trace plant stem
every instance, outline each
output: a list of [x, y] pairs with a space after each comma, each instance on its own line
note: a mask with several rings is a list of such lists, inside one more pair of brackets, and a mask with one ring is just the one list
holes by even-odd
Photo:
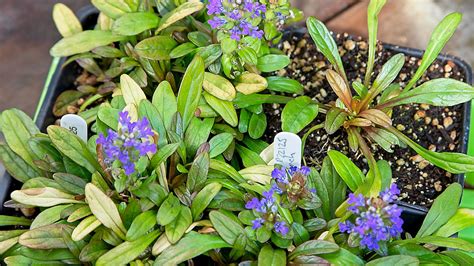
[[306, 141], [310, 134], [315, 131], [324, 127], [324, 123], [320, 123], [322, 124], [318, 124], [310, 128], [304, 135], [302, 139], [302, 154], [303, 154]]
[[375, 194], [369, 196], [377, 196], [381, 189], [382, 178], [381, 175], [380, 171], [378, 167], [377, 162], [372, 153], [367, 143], [364, 139], [360, 134], [359, 132], [355, 131], [354, 131], [359, 143], [359, 148], [368, 161], [369, 165], [369, 169], [373, 170], [374, 175], [374, 179], [372, 182], [372, 186], [370, 189], [371, 194]]

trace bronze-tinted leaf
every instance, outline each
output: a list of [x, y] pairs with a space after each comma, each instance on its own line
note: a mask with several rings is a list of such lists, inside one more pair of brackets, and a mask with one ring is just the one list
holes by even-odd
[[342, 77], [336, 72], [332, 70], [327, 70], [326, 72], [326, 76], [329, 83], [331, 87], [336, 94], [339, 98], [349, 110], [351, 110], [352, 94], [350, 89], [345, 82], [344, 78]]
[[368, 109], [370, 110], [365, 110], [360, 113], [359, 114], [360, 117], [365, 118], [373, 122], [373, 123], [386, 128], [390, 127], [392, 125], [392, 121], [390, 117], [382, 111], [381, 111], [377, 109]]

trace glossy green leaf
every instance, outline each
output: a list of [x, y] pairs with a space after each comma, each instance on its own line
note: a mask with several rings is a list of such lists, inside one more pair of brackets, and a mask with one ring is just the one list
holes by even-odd
[[53, 11], [53, 19], [56, 26], [59, 32], [63, 37], [67, 37], [73, 35], [82, 31], [82, 26], [79, 20], [74, 14], [72, 10], [62, 3], [54, 4]]
[[327, 133], [331, 135], [335, 133], [344, 123], [345, 122], [348, 115], [345, 111], [339, 108], [335, 107], [334, 107], [330, 109], [326, 115], [326, 119], [324, 125], [324, 127]]
[[83, 203], [83, 202], [76, 200], [74, 196], [61, 191], [57, 189], [48, 187], [42, 188], [34, 188], [28, 189], [16, 190], [11, 193], [11, 198], [17, 202], [27, 205], [43, 207], [49, 207], [61, 204], [74, 203]]
[[104, 241], [100, 240], [94, 240], [90, 242], [81, 250], [81, 252], [79, 256], [80, 261], [85, 262], [91, 262], [97, 260], [100, 256], [104, 254], [109, 250], [109, 246]]
[[242, 160], [244, 167], [249, 167], [257, 165], [264, 165], [266, 164], [264, 160], [260, 157], [258, 153], [255, 152], [240, 145], [236, 145], [236, 149], [238, 153]]
[[332, 36], [330, 32], [322, 22], [313, 17], [309, 17], [306, 24], [310, 35], [315, 43], [317, 47], [321, 52], [337, 70], [338, 73], [343, 76], [344, 79], [347, 80], [341, 58], [339, 54], [338, 47]]
[[273, 91], [290, 93], [295, 94], [303, 94], [304, 90], [304, 88], [302, 84], [296, 80], [285, 77], [273, 76], [266, 78], [268, 83], [268, 89]]
[[458, 206], [459, 204], [462, 191], [462, 187], [457, 183], [453, 183], [442, 193], [434, 200], [433, 204], [424, 220], [422, 225], [417, 234], [416, 237], [428, 236], [432, 234], [448, 221], [455, 214], [458, 209], [452, 206]]
[[102, 224], [95, 216], [91, 215], [80, 222], [73, 231], [71, 236], [72, 240], [77, 241], [79, 241], [83, 239], [97, 228]]
[[474, 210], [465, 208], [457, 209], [455, 214], [443, 225], [433, 234], [437, 236], [449, 237], [460, 231], [470, 227], [474, 226]]
[[236, 96], [236, 92], [234, 87], [230, 81], [223, 77], [219, 75], [214, 74], [207, 72], [204, 73], [203, 87], [205, 91], [218, 98], [222, 100], [228, 101], [232, 101]]
[[415, 266], [419, 265], [419, 262], [418, 258], [412, 256], [404, 255], [391, 255], [393, 256], [389, 256], [380, 258], [370, 261], [365, 265], [370, 266], [374, 266], [393, 265], [400, 265]]
[[191, 211], [194, 222], [198, 220], [202, 213], [217, 194], [221, 189], [222, 185], [218, 183], [210, 183], [201, 190], [196, 196], [193, 200], [191, 206]]
[[339, 246], [337, 244], [330, 242], [322, 240], [310, 240], [296, 247], [296, 249], [292, 251], [289, 255], [289, 259], [291, 260], [299, 256], [316, 255], [331, 253], [335, 252], [339, 250]]
[[185, 133], [184, 143], [186, 144], [186, 151], [188, 155], [194, 156], [199, 147], [208, 140], [211, 131], [214, 124], [214, 118], [209, 118], [201, 119], [194, 117], [191, 121], [188, 128]]
[[189, 171], [186, 186], [189, 191], [192, 192], [201, 188], [205, 182], [207, 178], [209, 169], [210, 161], [209, 153], [207, 151], [199, 153], [193, 162]]
[[464, 251], [473, 252], [474, 250], [474, 244], [460, 238], [455, 238], [445, 237], [426, 235], [427, 236], [420, 237], [416, 237], [412, 239], [407, 239], [402, 241], [404, 242], [413, 243], [419, 243], [428, 244], [440, 247], [444, 247], [448, 248], [464, 250]]
[[387, 0], [371, 0], [368, 7], [367, 16], [368, 31], [369, 39], [368, 44], [369, 42], [369, 51], [367, 65], [367, 69], [365, 77], [364, 84], [367, 88], [369, 86], [370, 78], [372, 74], [375, 59], [376, 47], [377, 38], [378, 22], [378, 16], [382, 8], [385, 4]]
[[183, 121], [183, 128], [186, 129], [191, 121], [194, 114], [198, 105], [201, 94], [204, 77], [204, 64], [203, 60], [200, 56], [196, 56], [187, 68], [182, 80], [178, 94], [177, 103], [177, 111], [181, 114]]
[[265, 113], [261, 112], [263, 113], [258, 114], [252, 113], [252, 114], [249, 121], [248, 129], [248, 133], [250, 137], [254, 139], [258, 139], [262, 137], [267, 127], [267, 119]]
[[180, 206], [180, 211], [177, 217], [170, 223], [165, 226], [165, 233], [170, 243], [174, 244], [179, 241], [184, 234], [187, 229], [192, 223], [193, 219], [192, 218], [191, 210], [188, 207], [184, 206]]
[[195, 45], [199, 47], [207, 46], [208, 45], [212, 44], [211, 41], [211, 36], [203, 32], [197, 31], [193, 31], [195, 32], [189, 32], [187, 36], [189, 40], [190, 41]]
[[167, 36], [155, 36], [143, 40], [136, 45], [134, 49], [139, 56], [149, 59], [154, 60], [167, 60], [171, 59], [170, 52], [177, 46], [177, 42], [171, 37]]
[[24, 160], [10, 149], [8, 145], [4, 144], [0, 144], [0, 160], [3, 164], [3, 165], [11, 176], [17, 180], [21, 182], [25, 182], [30, 179], [41, 175], [39, 171]]
[[166, 129], [163, 121], [158, 111], [154, 105], [150, 101], [146, 100], [142, 100], [138, 107], [138, 115], [140, 119], [147, 118], [151, 125], [152, 129], [158, 132], [158, 147], [160, 148], [168, 143], [166, 135]]
[[244, 233], [243, 227], [237, 222], [226, 215], [219, 211], [211, 211], [209, 215], [211, 222], [216, 230], [222, 238], [223, 240], [232, 245], [235, 241], [239, 235]]
[[158, 26], [159, 20], [158, 16], [156, 14], [148, 12], [136, 12], [134, 13], [127, 13], [121, 16], [121, 17], [114, 21], [112, 28], [112, 32], [119, 35], [131, 36], [136, 35], [146, 30], [154, 28]]
[[95, 48], [111, 44], [111, 43], [124, 40], [126, 37], [124, 36], [116, 35], [109, 31], [93, 30], [87, 30], [64, 38], [58, 42], [51, 48], [50, 53], [52, 56], [59, 57], [69, 56], [86, 52], [90, 51]]
[[210, 169], [217, 170], [215, 171], [221, 172], [227, 175], [239, 183], [241, 183], [245, 182], [245, 180], [240, 173], [235, 170], [232, 166], [224, 162], [218, 160], [212, 159], [210, 161]]
[[223, 248], [230, 247], [226, 242], [222, 240], [219, 236], [210, 234], [201, 234], [194, 232], [190, 232], [182, 239], [176, 244], [165, 249], [156, 259], [153, 265], [157, 266], [162, 265], [176, 265], [198, 256], [210, 250]]
[[403, 66], [405, 62], [405, 56], [400, 53], [391, 57], [382, 67], [378, 75], [372, 85], [369, 91], [369, 94], [372, 95], [372, 99], [385, 89], [398, 77], [399, 73]]
[[32, 222], [32, 221], [26, 218], [22, 217], [11, 216], [5, 215], [0, 215], [0, 226], [29, 226]]
[[84, 179], [81, 178], [74, 175], [63, 173], [57, 173], [53, 174], [53, 179], [62, 187], [68, 192], [78, 195], [83, 195], [84, 193], [84, 189], [87, 183]]
[[238, 55], [243, 62], [252, 65], [256, 65], [258, 61], [257, 52], [256, 54], [255, 50], [250, 47], [243, 47], [239, 49], [238, 48], [237, 53]]
[[157, 238], [160, 233], [158, 230], [149, 233], [145, 235], [134, 241], [127, 241], [121, 244], [107, 252], [105, 254], [98, 258], [95, 265], [99, 266], [114, 265], [119, 265], [126, 264], [132, 261], [136, 258]]
[[308, 96], [300, 96], [291, 101], [287, 103], [283, 109], [281, 118], [282, 122], [282, 130], [287, 132], [298, 133], [302, 130], [313, 121], [316, 117], [319, 109], [317, 104], [312, 101]]
[[91, 0], [92, 4], [99, 10], [105, 14], [109, 17], [113, 19], [117, 19], [118, 18], [124, 14], [132, 11], [126, 0]]
[[416, 72], [404, 90], [406, 92], [410, 90], [422, 76], [423, 74], [437, 57], [443, 48], [454, 33], [456, 29], [460, 23], [462, 19], [462, 13], [455, 12], [448, 15], [437, 25], [432, 34], [429, 42], [421, 60], [421, 64], [418, 68]]
[[328, 152], [329, 159], [330, 158], [335, 169], [339, 175], [344, 181], [351, 191], [357, 190], [365, 181], [365, 177], [359, 168], [348, 158], [340, 152], [333, 150]]
[[195, 51], [196, 47], [193, 43], [189, 42], [186, 42], [175, 47], [170, 53], [170, 58], [173, 59], [179, 58], [189, 54]]
[[318, 256], [335, 265], [342, 265], [361, 266], [365, 265], [364, 261], [356, 255], [346, 249], [342, 248], [340, 248], [337, 252], [325, 254], [319, 254]]
[[96, 171], [102, 172], [102, 169], [98, 163], [94, 156], [89, 150], [86, 143], [81, 139], [77, 136], [68, 130], [64, 128], [57, 126], [49, 126], [47, 129], [48, 134], [53, 144], [57, 149], [59, 151], [76, 163], [81, 166], [85, 168], [92, 173]]
[[210, 147], [209, 154], [210, 158], [213, 158], [221, 154], [229, 147], [232, 142], [234, 138], [232, 134], [230, 133], [221, 133], [211, 138], [209, 142]]
[[284, 55], [270, 54], [258, 58], [257, 67], [260, 71], [265, 72], [271, 72], [279, 70], [285, 68], [291, 62], [288, 56]]
[[195, 12], [199, 11], [200, 10], [204, 7], [204, 4], [200, 2], [196, 2], [192, 1], [194, 2], [185, 2], [184, 4], [180, 5], [175, 9], [163, 16], [162, 20], [160, 21], [159, 26], [157, 30], [157, 32], [159, 32], [164, 29], [178, 21], [186, 17], [191, 15]]
[[121, 218], [117, 208], [114, 202], [103, 192], [97, 187], [91, 183], [88, 183], [85, 188], [85, 193], [86, 199], [92, 212], [97, 219], [105, 226], [113, 230], [120, 238], [125, 239], [125, 235], [127, 231], [124, 226]]
[[128, 241], [134, 241], [145, 235], [148, 232], [155, 226], [157, 222], [156, 219], [156, 212], [151, 210], [142, 213], [137, 216], [136, 217], [133, 221], [128, 231], [127, 230], [126, 239]]
[[285, 96], [268, 94], [254, 94], [246, 95], [242, 93], [238, 93], [236, 97], [236, 99], [234, 99], [234, 104], [240, 108], [246, 108], [253, 105], [264, 104], [278, 103], [279, 104], [285, 104], [292, 100], [294, 98]]
[[158, 224], [165, 226], [173, 221], [179, 214], [181, 209], [180, 208], [181, 205], [178, 198], [172, 194], [169, 194], [167, 198], [165, 200], [161, 205], [159, 209], [156, 217]]
[[474, 264], [474, 258], [465, 252], [452, 250], [448, 250], [441, 253], [448, 256], [460, 265], [470, 265]]
[[286, 254], [285, 250], [281, 249], [277, 249], [275, 250], [270, 246], [272, 245], [267, 244], [261, 249], [259, 254], [258, 257], [258, 266], [279, 266], [286, 265]]
[[70, 226], [62, 224], [52, 224], [54, 225], [49, 225], [30, 230], [20, 236], [19, 243], [24, 246], [35, 249], [48, 249], [67, 248], [67, 246], [63, 239], [62, 231], [67, 228], [71, 228]]
[[81, 219], [88, 216], [92, 214], [92, 213], [88, 205], [83, 205], [83, 206], [77, 209], [72, 213], [69, 216], [67, 220], [67, 221], [71, 223]]
[[51, 207], [44, 210], [37, 215], [31, 224], [30, 229], [34, 229], [43, 226], [52, 224], [60, 220], [61, 218], [61, 213], [63, 210], [72, 205], [60, 205], [52, 207]]
[[163, 120], [166, 128], [169, 129], [171, 125], [171, 123], [173, 116], [177, 111], [177, 101], [173, 91], [168, 81], [162, 81], [158, 86], [155, 91], [153, 95], [152, 103], [157, 109], [160, 116]]
[[346, 195], [346, 185], [333, 166], [330, 159], [327, 156], [323, 161], [320, 175], [316, 170], [312, 169], [308, 179], [314, 182], [317, 194], [320, 199], [321, 199], [322, 205], [320, 209], [315, 211], [320, 213], [319, 217], [323, 217], [327, 220], [335, 218], [334, 214], [339, 205], [344, 202]]
[[246, 72], [239, 76], [235, 79], [236, 86], [235, 88], [237, 91], [246, 95], [257, 93], [264, 90], [268, 87], [268, 83], [266, 79], [258, 74]]
[[203, 94], [206, 101], [227, 123], [233, 127], [236, 127], [238, 124], [238, 120], [237, 113], [232, 103], [233, 102], [222, 100], [206, 92]]

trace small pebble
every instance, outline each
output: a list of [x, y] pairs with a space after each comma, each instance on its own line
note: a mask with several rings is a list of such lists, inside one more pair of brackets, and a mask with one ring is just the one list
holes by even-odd
[[432, 125], [435, 126], [439, 125], [439, 120], [436, 118], [435, 117], [432, 121]]
[[418, 168], [422, 170], [428, 166], [429, 164], [429, 162], [425, 160], [422, 161], [418, 163]]
[[436, 152], [436, 145], [433, 144], [429, 145], [429, 149], [428, 147], [429, 150], [434, 152], [435, 150]]
[[418, 120], [425, 117], [426, 115], [425, 111], [421, 110], [420, 110], [416, 112], [414, 116], [414, 119], [417, 120]]
[[396, 126], [397, 130], [402, 131], [406, 130], [405, 129], [405, 126], [401, 124], [399, 124]]
[[396, 161], [397, 165], [401, 166], [405, 164], [405, 160], [403, 159], [399, 159]]
[[353, 50], [355, 47], [355, 42], [351, 40], [347, 40], [344, 44], [344, 47], [348, 50]]
[[426, 104], [420, 104], [420, 108], [424, 109], [422, 110], [426, 110], [430, 109], [430, 105]]
[[70, 105], [68, 106], [67, 107], [67, 113], [72, 114], [76, 114], [79, 110], [80, 109], [75, 106]]
[[450, 138], [453, 140], [455, 140], [457, 135], [457, 132], [454, 130], [450, 132]]
[[452, 71], [452, 67], [448, 64], [447, 63], [444, 67], [444, 71], [447, 72], [451, 72]]
[[447, 128], [453, 124], [453, 119], [451, 117], [447, 117], [446, 118], [445, 117], [443, 121], [443, 125], [446, 129]]
[[425, 117], [425, 124], [428, 125], [430, 124], [432, 120], [431, 117]]
[[434, 183], [434, 187], [437, 192], [441, 192], [443, 188], [441, 184], [441, 181], [437, 181]]

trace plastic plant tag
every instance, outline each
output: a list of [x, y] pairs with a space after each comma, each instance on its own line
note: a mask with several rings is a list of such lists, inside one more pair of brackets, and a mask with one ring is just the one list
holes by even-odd
[[302, 143], [301, 138], [297, 135], [293, 133], [287, 132], [280, 132], [275, 136], [274, 141], [274, 155], [275, 163], [287, 168], [292, 166], [301, 167], [301, 159], [302, 153], [301, 155]]
[[67, 114], [62, 117], [60, 122], [60, 126], [67, 129], [79, 137], [86, 142], [87, 142], [88, 134], [87, 130], [88, 132], [87, 122], [81, 117], [77, 115], [73, 114]]

